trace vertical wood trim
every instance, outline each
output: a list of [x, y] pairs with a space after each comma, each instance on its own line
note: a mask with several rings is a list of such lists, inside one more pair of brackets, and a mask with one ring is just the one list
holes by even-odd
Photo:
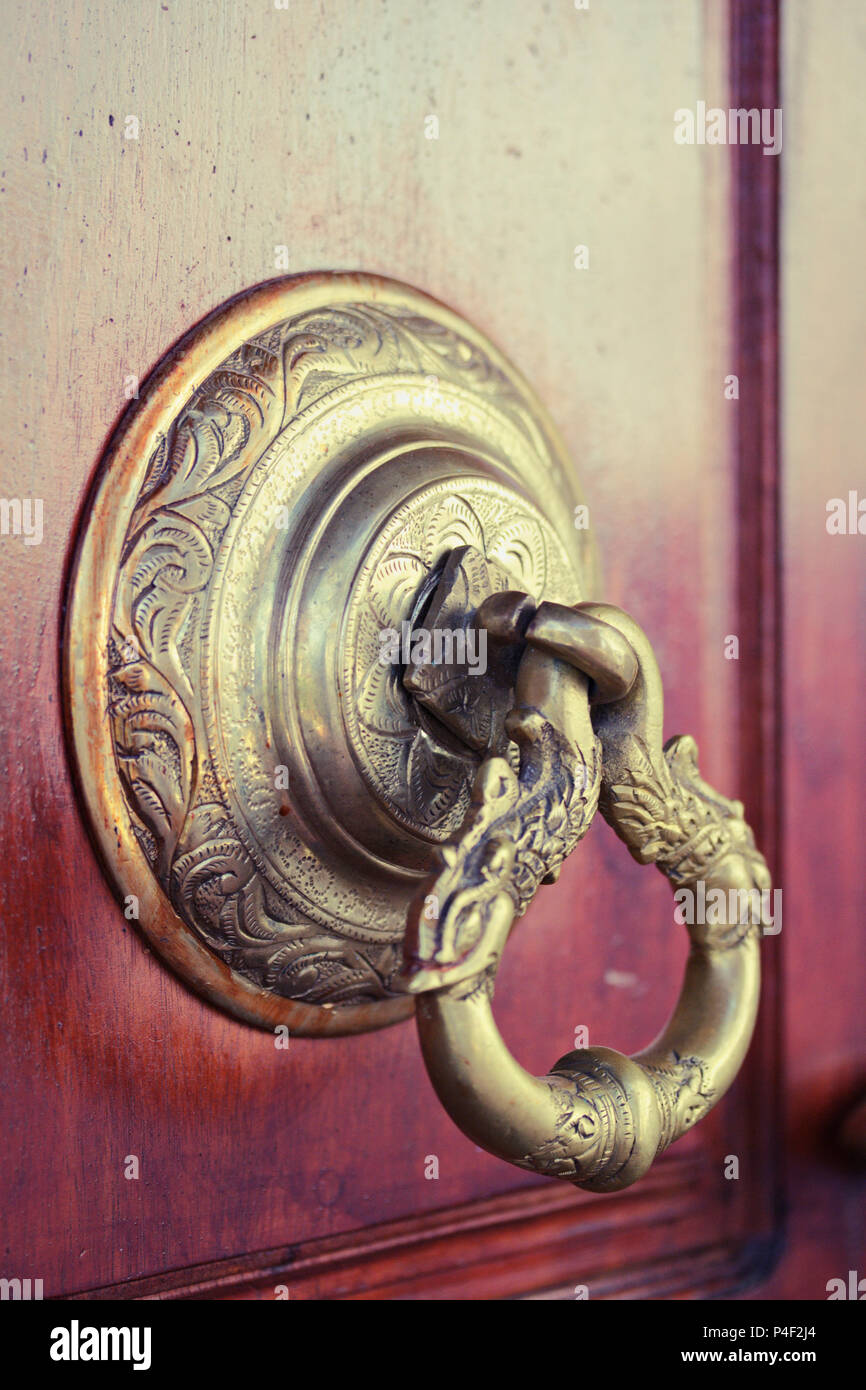
[[[733, 335], [741, 390], [733, 438], [737, 507], [737, 603], [739, 627], [739, 782], [748, 820], [769, 863], [775, 887], [783, 887], [782, 766], [782, 573], [780, 419], [779, 393], [780, 305], [780, 267], [779, 244], [781, 161], [784, 157], [784, 148], [778, 156], [765, 156], [760, 145], [732, 146]], [[784, 1094], [781, 989], [783, 934], [766, 939], [762, 956], [764, 976], [762, 1002], [749, 1074], [748, 1124], [754, 1157], [764, 1177], [764, 1192], [747, 1184], [752, 1199], [750, 1221], [780, 1227], [784, 1211], [782, 1157]], [[730, 0], [730, 99], [732, 107], [781, 108], [780, 55], [780, 13], [778, 0]]]

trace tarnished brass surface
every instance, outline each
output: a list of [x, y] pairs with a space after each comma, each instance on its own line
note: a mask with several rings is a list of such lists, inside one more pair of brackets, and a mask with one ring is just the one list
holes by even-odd
[[[515, 587], [571, 605], [591, 593], [589, 536], [571, 525], [577, 496], [561, 446], [543, 410], [510, 364], [474, 329], [445, 307], [406, 286], [361, 274], [316, 274], [275, 280], [225, 304], [170, 352], [129, 410], [107, 451], [86, 510], [72, 579], [66, 640], [66, 705], [73, 757], [96, 842], [124, 905], [162, 956], [210, 999], [263, 1027], [285, 1022], [294, 1033], [336, 1033], [379, 1027], [411, 1013], [412, 1000], [394, 989], [408, 904], [432, 864], [433, 849], [461, 826], [480, 760], [500, 736], [514, 676], [507, 653], [489, 679], [439, 667], [406, 686], [399, 666], [380, 663], [380, 633], [417, 617], [446, 563], [462, 586], [451, 607], [463, 623], [487, 595]], [[432, 708], [448, 690], [453, 727]]]
[[[418, 997], [417, 1022], [425, 1063], [441, 1101], [471, 1140], [520, 1167], [598, 1191], [619, 1190], [642, 1176], [660, 1153], [708, 1111], [730, 1086], [748, 1048], [758, 1007], [760, 908], [751, 894], [769, 890], [769, 876], [737, 802], [730, 802], [701, 781], [693, 739], [676, 737], [662, 747], [662, 686], [651, 646], [637, 624], [613, 607], [586, 602], [575, 612], [548, 604], [529, 623], [525, 595], [510, 595], [491, 606], [494, 624], [521, 645], [514, 700], [505, 728], [521, 749], [518, 769], [499, 755], [485, 759], [475, 783], [472, 805], [459, 835], [439, 852], [440, 868], [423, 886], [409, 914], [403, 986]], [[676, 889], [734, 890], [739, 910], [718, 925], [690, 925], [691, 949], [679, 1002], [657, 1041], [632, 1058], [598, 1045], [568, 1053], [542, 1078], [531, 1077], [510, 1055], [495, 1025], [491, 1007], [494, 979], [513, 922], [587, 831], [597, 806], [639, 863], [655, 863]], [[617, 631], [635, 655], [628, 694], [618, 693], [616, 677], [628, 680], [628, 663], [605, 629]], [[605, 649], [613, 677], [604, 674], [591, 711], [588, 667], [598, 675], [599, 653]], [[523, 637], [506, 613], [523, 613]]]

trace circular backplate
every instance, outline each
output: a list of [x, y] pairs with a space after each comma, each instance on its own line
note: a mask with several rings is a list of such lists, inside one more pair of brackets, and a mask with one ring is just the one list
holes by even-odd
[[[406, 909], [439, 843], [458, 829], [480, 754], [446, 739], [401, 681], [402, 667], [381, 661], [381, 634], [408, 625], [446, 558], [465, 546], [466, 601], [507, 586], [568, 604], [587, 597], [593, 571], [589, 535], [571, 524], [578, 497], [558, 438], [523, 379], [478, 332], [442, 305], [409, 287], [368, 275], [324, 273], [273, 280], [229, 301], [190, 332], [165, 358], [129, 409], [106, 452], [85, 514], [72, 576], [65, 651], [66, 710], [73, 761], [99, 852], [122, 899], [160, 955], [207, 998], [252, 1023], [320, 1036], [382, 1027], [411, 1013], [412, 1000], [389, 989], [399, 962]], [[485, 683], [480, 677], [470, 691], [482, 721]]]

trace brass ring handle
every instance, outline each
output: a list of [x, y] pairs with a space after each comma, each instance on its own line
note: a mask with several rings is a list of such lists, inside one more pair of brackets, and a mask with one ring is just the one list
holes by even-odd
[[[465, 823], [409, 911], [403, 987], [417, 996], [417, 1025], [425, 1063], [440, 1100], [461, 1129], [478, 1145], [519, 1167], [602, 1192], [623, 1189], [645, 1173], [655, 1158], [709, 1110], [731, 1085], [749, 1045], [758, 1007], [760, 913], [754, 910], [770, 879], [738, 803], [723, 798], [699, 778], [696, 743], [686, 736], [662, 744], [662, 685], [648, 638], [633, 620], [607, 604], [582, 604], [571, 610], [545, 603], [530, 617], [522, 597], [498, 595], [477, 616], [493, 633], [525, 639], [507, 731], [520, 748], [519, 772], [500, 756], [482, 763]], [[531, 1076], [510, 1056], [493, 1019], [491, 1000], [496, 972], [513, 921], [586, 833], [597, 806], [639, 863], [655, 863], [675, 889], [692, 889], [700, 881], [737, 899], [735, 921], [689, 927], [691, 949], [679, 1001], [666, 1027], [650, 1046], [631, 1058], [603, 1046], [569, 1052], [542, 1079]], [[615, 702], [596, 702], [591, 719], [589, 672]], [[635, 657], [627, 694], [618, 688], [629, 674], [622, 639]]]

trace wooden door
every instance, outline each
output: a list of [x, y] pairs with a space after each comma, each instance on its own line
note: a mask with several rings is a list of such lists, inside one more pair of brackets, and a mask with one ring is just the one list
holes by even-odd
[[[857, 1093], [855, 972], [863, 967], [853, 922], [858, 780], [846, 752], [857, 745], [851, 583], [863, 570], [854, 539], [832, 551], [805, 503], [853, 486], [855, 380], [846, 352], [863, 334], [845, 291], [853, 234], [832, 288], [842, 334], [812, 378], [797, 351], [814, 328], [799, 276], [804, 243], [824, 236], [799, 173], [791, 181], [788, 453], [778, 452], [779, 161], [759, 148], [677, 144], [674, 111], [706, 105], [779, 108], [779, 27], [775, 4], [624, 0], [616, 5], [364, 1], [336, 10], [314, 3], [154, 7], [81, 0], [46, 24], [40, 12], [17, 12], [6, 88], [8, 292], [4, 498], [43, 501], [41, 544], [3, 534], [3, 946], [7, 1046], [4, 1275], [43, 1279], [46, 1297], [274, 1298], [278, 1285], [297, 1298], [569, 1298], [581, 1284], [597, 1299], [736, 1297], [747, 1287], [803, 1298], [851, 1266], [861, 1186], [830, 1157], [829, 1121]], [[620, 1196], [596, 1196], [516, 1172], [473, 1147], [443, 1113], [425, 1076], [412, 1023], [344, 1040], [293, 1039], [290, 1048], [209, 1006], [166, 971], [118, 909], [89, 843], [68, 770], [58, 674], [64, 596], [73, 539], [96, 461], [123, 407], [127, 379], [142, 378], [176, 338], [220, 301], [284, 268], [361, 269], [408, 281], [452, 305], [509, 354], [551, 411], [576, 462], [601, 552], [604, 598], [631, 611], [652, 637], [666, 685], [666, 732], [694, 732], [709, 781], [739, 797], [790, 903], [782, 935], [765, 941], [762, 1015], [748, 1061], [728, 1098], [636, 1186]], [[600, 821], [510, 942], [497, 990], [497, 1019], [516, 1057], [542, 1074], [585, 1026], [591, 1040], [632, 1052], [657, 1032], [676, 997], [686, 950], [663, 882], [634, 864]], [[839, 58], [838, 33], [805, 4], [792, 4], [784, 41], [792, 91], [806, 100], [813, 42]], [[783, 1222], [784, 1155], [790, 1141], [798, 1181], [826, 1195], [822, 1232], [798, 1208]], [[833, 442], [846, 461], [825, 474], [828, 422], [822, 380], [843, 377]], [[820, 168], [825, 143], [802, 123], [797, 137], [806, 166]], [[842, 161], [823, 175], [828, 198], [837, 197]], [[843, 5], [837, 22], [863, 28], [854, 6]], [[838, 952], [827, 950], [828, 900]]]

